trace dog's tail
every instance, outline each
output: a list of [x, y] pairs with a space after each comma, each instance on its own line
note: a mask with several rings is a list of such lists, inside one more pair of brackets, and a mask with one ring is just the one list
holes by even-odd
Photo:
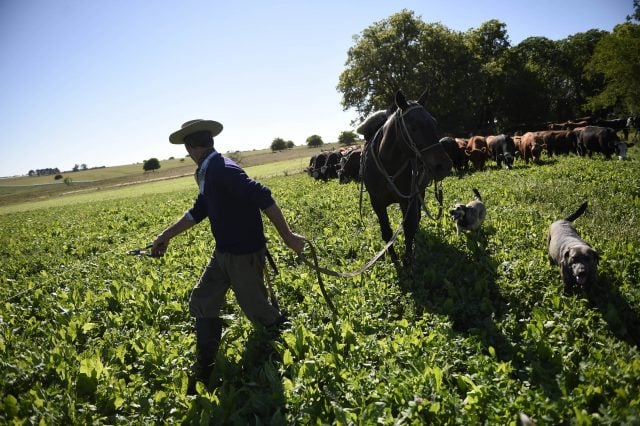
[[473, 188], [472, 191], [474, 192], [475, 196], [478, 201], [482, 201], [481, 195], [480, 195], [479, 191], [475, 188]]
[[565, 218], [564, 220], [571, 222], [572, 222], [578, 218], [586, 211], [588, 202], [586, 200], [576, 211]]

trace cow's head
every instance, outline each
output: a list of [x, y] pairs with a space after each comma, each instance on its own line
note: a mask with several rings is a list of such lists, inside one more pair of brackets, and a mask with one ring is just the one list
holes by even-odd
[[628, 148], [632, 147], [636, 144], [634, 143], [630, 143], [620, 140], [618, 140], [615, 144], [614, 146], [616, 155], [618, 156], [619, 160], [624, 160], [628, 158], [627, 156], [627, 152]]

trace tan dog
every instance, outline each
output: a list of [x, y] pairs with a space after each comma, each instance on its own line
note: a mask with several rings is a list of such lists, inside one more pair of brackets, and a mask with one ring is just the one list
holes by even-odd
[[474, 200], [465, 205], [459, 203], [455, 205], [454, 209], [450, 210], [451, 219], [456, 223], [457, 234], [459, 235], [461, 231], [474, 231], [479, 229], [483, 222], [486, 216], [486, 208], [482, 201], [479, 191], [475, 188], [472, 189], [475, 195]]
[[549, 259], [552, 265], [556, 265], [560, 267], [560, 274], [564, 284], [564, 288], [567, 293], [572, 292], [578, 286], [588, 286], [593, 283], [596, 277], [599, 255], [589, 244], [582, 240], [573, 226], [572, 222], [582, 215], [587, 210], [587, 202], [584, 202], [575, 212], [568, 216], [563, 220], [556, 221], [551, 224], [547, 240]]

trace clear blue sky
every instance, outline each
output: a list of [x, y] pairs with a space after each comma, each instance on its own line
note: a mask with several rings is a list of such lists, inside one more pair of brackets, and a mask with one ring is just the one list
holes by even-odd
[[595, 28], [610, 31], [633, 11], [632, 0], [538, 0], [360, 1], [338, 0], [311, 1], [275, 0], [269, 1], [165, 0], [0, 0], [0, 177], [26, 173], [31, 169], [54, 167], [69, 171], [75, 163], [93, 166], [128, 164], [154, 157], [161, 159], [186, 155], [182, 147], [169, 144], [168, 135], [188, 119], [203, 118], [219, 120], [225, 129], [215, 140], [219, 152], [267, 148], [277, 136], [301, 146], [309, 135], [318, 134], [327, 142], [335, 141], [342, 130], [353, 130], [354, 111], [343, 111], [336, 86], [354, 36], [370, 25], [404, 9], [412, 10], [426, 22], [439, 22], [452, 30], [465, 31], [493, 18], [505, 22], [512, 46], [529, 36], [544, 36], [554, 40]]

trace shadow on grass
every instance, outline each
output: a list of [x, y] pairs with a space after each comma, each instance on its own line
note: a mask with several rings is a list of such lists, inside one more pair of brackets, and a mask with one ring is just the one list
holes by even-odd
[[261, 327], [254, 327], [246, 342], [244, 352], [238, 361], [225, 360], [214, 369], [213, 380], [219, 384], [217, 391], [218, 403], [210, 405], [210, 413], [201, 413], [210, 416], [210, 424], [284, 424], [285, 399], [284, 392], [278, 371], [278, 366], [281, 362], [280, 356], [273, 343], [274, 338], [273, 334]]
[[607, 324], [611, 333], [619, 339], [640, 348], [640, 317], [619, 290], [618, 286], [610, 281], [607, 277], [601, 276], [590, 290], [585, 292], [590, 306], [594, 309], [598, 310]]
[[[459, 246], [450, 244], [443, 239], [422, 230], [417, 234], [414, 264], [412, 269], [401, 274], [399, 285], [411, 294], [418, 310], [448, 316], [452, 322], [454, 332], [475, 337], [485, 348], [493, 347], [497, 358], [504, 362], [509, 362], [513, 365], [515, 377], [520, 380], [527, 381], [543, 390], [551, 398], [557, 398], [562, 395], [555, 378], [560, 373], [562, 366], [550, 360], [545, 347], [533, 342], [525, 342], [517, 336], [505, 335], [496, 324], [504, 314], [514, 307], [501, 294], [497, 284], [499, 266], [486, 252], [488, 237], [496, 231], [488, 226], [478, 234], [462, 235], [458, 236]], [[527, 317], [529, 313], [515, 313], [519, 316]], [[463, 249], [466, 244], [467, 250]]]

